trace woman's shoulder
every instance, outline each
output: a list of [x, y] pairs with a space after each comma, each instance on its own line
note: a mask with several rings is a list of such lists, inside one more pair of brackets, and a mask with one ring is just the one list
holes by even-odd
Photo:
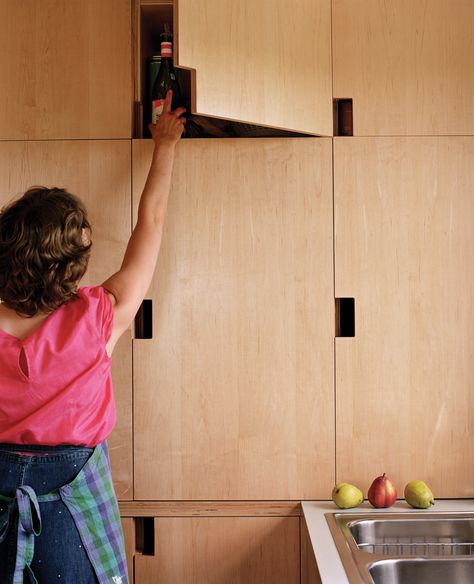
[[78, 296], [86, 300], [93, 300], [105, 302], [109, 302], [113, 307], [115, 304], [115, 299], [113, 295], [101, 285], [95, 285], [93, 286], [81, 286], [78, 290]]

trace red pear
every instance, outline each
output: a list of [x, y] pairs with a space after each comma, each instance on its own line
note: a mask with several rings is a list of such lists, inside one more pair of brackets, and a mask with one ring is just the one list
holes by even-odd
[[388, 477], [384, 474], [376, 478], [370, 487], [368, 493], [368, 499], [374, 508], [384, 508], [391, 507], [397, 499], [397, 493], [395, 487]]

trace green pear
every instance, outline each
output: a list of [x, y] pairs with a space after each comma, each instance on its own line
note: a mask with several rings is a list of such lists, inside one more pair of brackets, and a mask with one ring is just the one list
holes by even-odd
[[432, 505], [434, 505], [434, 497], [432, 492], [425, 482], [419, 480], [415, 480], [408, 483], [405, 487], [404, 494], [406, 502], [413, 507], [423, 509], [428, 508]]
[[346, 483], [339, 483], [334, 488], [332, 492], [332, 499], [338, 507], [344, 509], [356, 507], [363, 502], [364, 498], [362, 491], [352, 484]]

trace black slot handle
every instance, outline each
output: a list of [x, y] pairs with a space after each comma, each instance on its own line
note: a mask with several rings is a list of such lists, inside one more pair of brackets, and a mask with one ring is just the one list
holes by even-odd
[[334, 136], [353, 136], [353, 100], [344, 98], [345, 99], [334, 99]]
[[335, 313], [336, 317], [336, 337], [355, 337], [355, 298], [335, 298], [336, 305], [336, 309]]
[[153, 339], [153, 327], [152, 323], [153, 319], [152, 308], [152, 299], [144, 299], [136, 315], [135, 320], [135, 338], [140, 339]]
[[135, 531], [136, 551], [142, 555], [151, 556], [155, 556], [155, 546], [154, 523], [154, 517], [137, 517], [135, 520]]

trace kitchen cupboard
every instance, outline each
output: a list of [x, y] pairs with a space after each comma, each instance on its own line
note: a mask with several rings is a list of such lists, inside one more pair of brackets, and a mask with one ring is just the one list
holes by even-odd
[[354, 136], [409, 135], [474, 135], [474, 3], [469, 0], [425, 0], [421, 1], [403, 0], [333, 0], [333, 80], [334, 98], [353, 98]]
[[[200, 115], [316, 135], [332, 135], [331, 34], [331, 0], [299, 0], [296, 5], [283, 0], [263, 1], [206, 0], [199, 2], [191, 0], [175, 0], [173, 17], [175, 53], [175, 63], [190, 74], [191, 111]], [[142, 60], [153, 51], [159, 54], [159, 33], [162, 29], [163, 19], [170, 20], [170, 1], [136, 1], [142, 9], [136, 20], [141, 22], [141, 29], [136, 36], [139, 41], [138, 51], [143, 51]]]
[[[134, 339], [134, 465], [135, 499], [141, 500], [295, 500], [328, 497], [334, 480], [334, 446], [333, 353], [334, 337], [331, 139], [187, 140], [178, 145], [171, 195], [158, 264], [148, 296], [153, 302], [153, 339]], [[135, 213], [152, 155], [152, 141], [133, 142], [133, 192]]]
[[130, 138], [132, 127], [131, 19], [130, 0], [29, 0], [0, 0], [0, 135], [0, 140]]
[[[98, 285], [120, 267], [121, 261], [131, 231], [130, 218], [131, 195], [130, 188], [130, 143], [122, 141], [16, 141], [12, 142], [0, 142], [0, 201], [2, 206], [34, 185], [55, 186], [64, 188], [77, 195], [85, 202], [91, 220], [93, 248], [89, 269], [80, 285]], [[117, 494], [120, 499], [129, 499], [133, 498], [132, 470], [131, 335], [126, 332], [114, 349], [113, 376], [117, 404], [118, 420], [117, 425], [109, 441], [109, 446]]]
[[154, 537], [155, 545], [154, 556], [135, 554], [135, 583], [140, 584], [205, 584], [260, 584], [264, 583], [281, 584], [300, 584], [299, 543], [299, 517], [176, 517], [172, 518], [154, 518]]
[[472, 261], [474, 202], [474, 137], [334, 138], [335, 272], [336, 297], [355, 297], [355, 338], [336, 338], [336, 480], [368, 486], [368, 479], [386, 472], [399, 488], [399, 496], [403, 496], [402, 486], [412, 479], [422, 479], [430, 485], [436, 497], [461, 498], [474, 497], [474, 469], [469, 445], [472, 441], [474, 413], [473, 383], [474, 339], [472, 332], [474, 317], [474, 266]]

